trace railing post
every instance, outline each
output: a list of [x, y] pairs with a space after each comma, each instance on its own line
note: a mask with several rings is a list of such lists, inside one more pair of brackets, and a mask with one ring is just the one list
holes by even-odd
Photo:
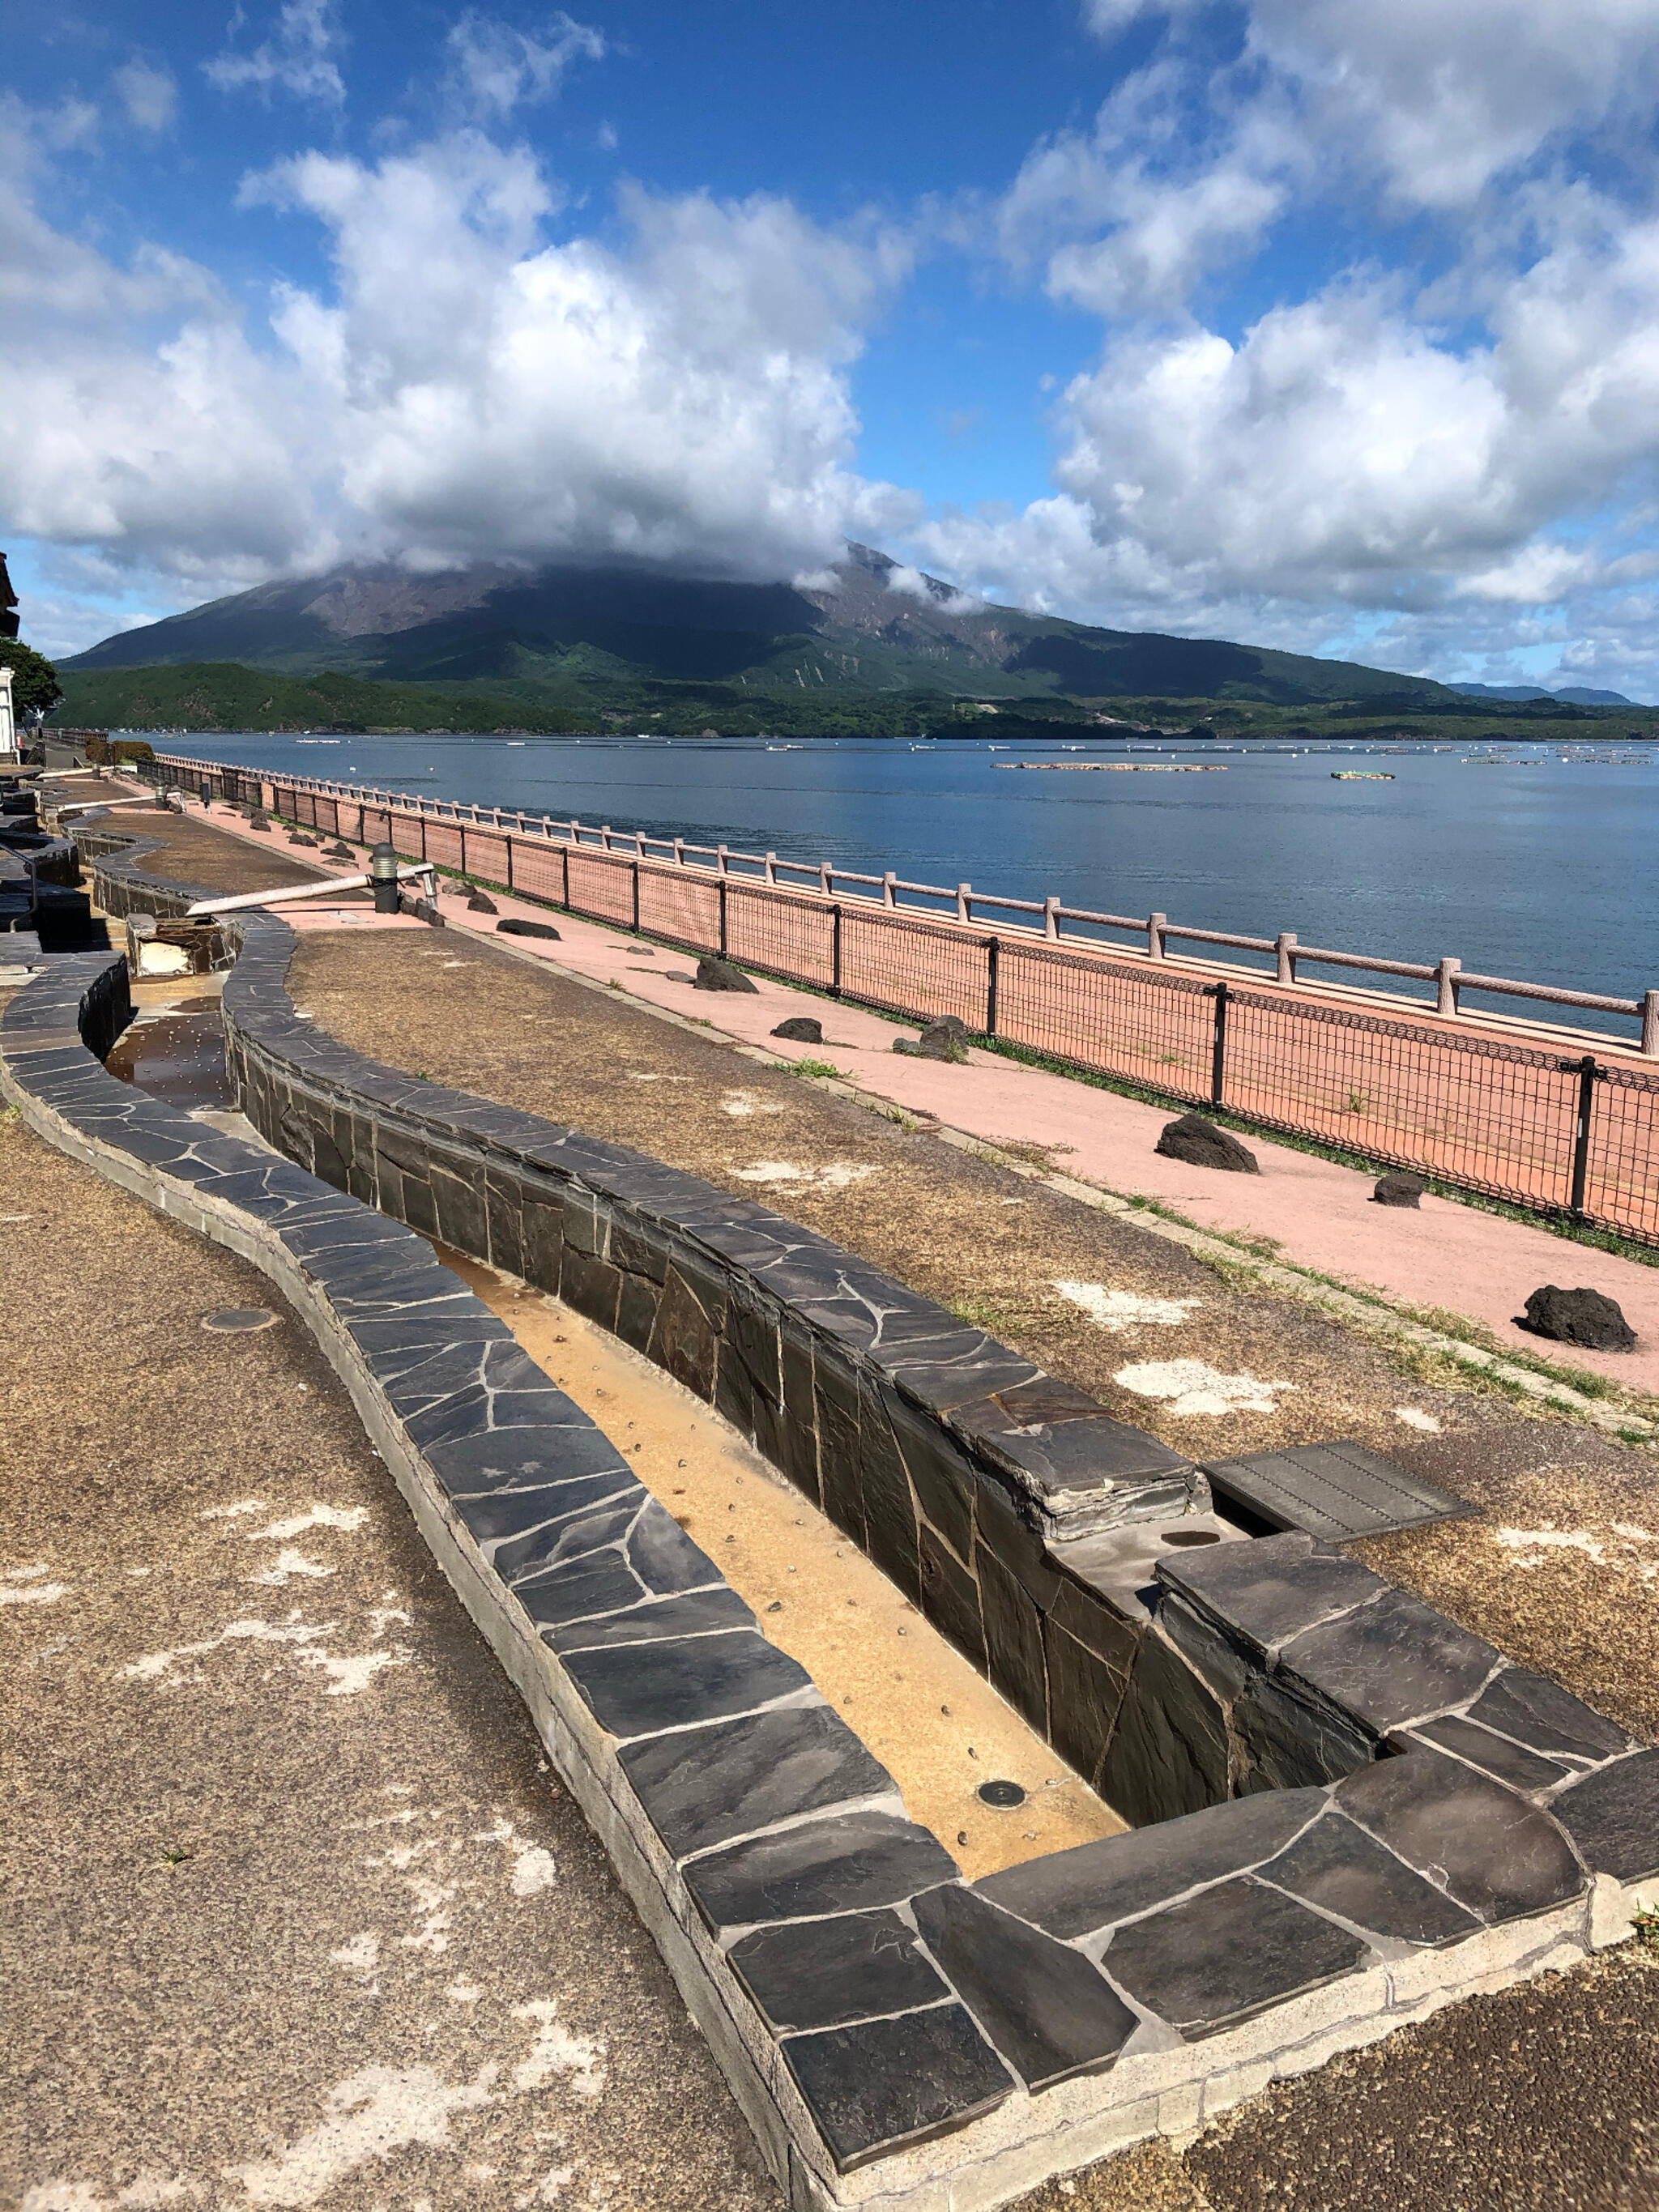
[[1147, 927], [1149, 957], [1156, 960], [1162, 960], [1167, 957], [1165, 939], [1168, 915], [1161, 912], [1154, 912], [1149, 917]]
[[514, 841], [513, 836], [509, 834], [504, 838], [507, 866], [507, 884], [509, 890], [514, 889]]
[[684, 838], [677, 835], [673, 842], [673, 852], [674, 864], [682, 869], [685, 866], [684, 849]]
[[548, 842], [552, 843], [554, 836], [554, 827], [551, 817], [544, 815], [542, 818], [543, 835]]
[[1220, 1108], [1224, 1101], [1225, 1078], [1227, 1008], [1230, 998], [1229, 987], [1223, 981], [1207, 988], [1206, 994], [1214, 996], [1216, 1007], [1212, 1061], [1211, 1103]]
[[458, 836], [459, 845], [459, 872], [464, 876], [467, 874], [466, 839], [465, 828], [459, 822], [457, 816]]
[[819, 881], [820, 895], [826, 898], [833, 897], [833, 872], [830, 862], [821, 862], [819, 867]]
[[1650, 989], [1645, 993], [1643, 1002], [1641, 1052], [1645, 1056], [1659, 1058], [1659, 989]]
[[883, 903], [885, 908], [896, 908], [896, 872], [891, 869], [884, 872], [883, 879]]
[[562, 908], [568, 913], [571, 910], [569, 870], [570, 848], [568, 844], [561, 848], [562, 882]]
[[727, 846], [722, 843], [716, 848], [716, 858], [717, 873], [724, 878], [729, 872], [729, 854]]
[[1050, 940], [1057, 940], [1060, 935], [1059, 917], [1060, 901], [1057, 896], [1048, 896], [1044, 902], [1044, 937]]
[[1297, 981], [1296, 969], [1297, 937], [1295, 932], [1281, 932], [1276, 939], [1277, 981], [1282, 984], [1294, 984]]
[[[719, 949], [721, 955], [726, 956], [727, 950], [727, 882], [726, 875], [722, 872], [718, 883], [719, 927]], [[726, 849], [722, 847], [720, 852], [723, 860]]]
[[635, 833], [635, 852], [636, 860], [646, 858], [645, 836], [642, 830], [637, 830]]
[[994, 934], [987, 941], [987, 988], [985, 1034], [994, 1038], [997, 1034], [1000, 957], [1000, 939]]
[[957, 889], [957, 918], [959, 922], [966, 923], [971, 921], [971, 885], [968, 883], [958, 883]]
[[1572, 1168], [1570, 1212], [1575, 1219], [1585, 1219], [1584, 1208], [1595, 1084], [1602, 1073], [1592, 1054], [1587, 1054], [1580, 1060], [1564, 1060], [1557, 1063], [1562, 1073], [1577, 1073], [1580, 1078]]
[[632, 932], [637, 935], [640, 931], [641, 905], [641, 866], [639, 859], [635, 858], [631, 864], [632, 888]]
[[608, 854], [612, 848], [612, 830], [610, 824], [602, 824], [600, 832], [602, 849]]
[[831, 988], [832, 996], [840, 997], [842, 991], [842, 909], [837, 902], [832, 908], [832, 975]]
[[1437, 988], [1437, 1012], [1442, 1016], [1456, 1017], [1459, 1013], [1459, 972], [1462, 967], [1461, 958], [1447, 955], [1437, 963], [1436, 972]]
[[765, 865], [764, 879], [769, 886], [776, 886], [776, 853], [769, 850], [765, 856]]

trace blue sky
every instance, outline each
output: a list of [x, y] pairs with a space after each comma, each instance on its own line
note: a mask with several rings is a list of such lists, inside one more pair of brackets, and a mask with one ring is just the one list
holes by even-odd
[[6, 418], [14, 428], [0, 506], [28, 636], [53, 652], [222, 592], [343, 561], [642, 560], [703, 574], [813, 574], [858, 536], [991, 596], [1121, 626], [1242, 637], [1443, 676], [1600, 684], [1659, 697], [1653, 618], [1659, 422], [1659, 240], [1653, 119], [1659, 0], [1250, 0], [1243, 5], [847, 0], [833, 11], [639, 0], [562, 10], [308, 0], [141, 7], [13, 1], [3, 131]]

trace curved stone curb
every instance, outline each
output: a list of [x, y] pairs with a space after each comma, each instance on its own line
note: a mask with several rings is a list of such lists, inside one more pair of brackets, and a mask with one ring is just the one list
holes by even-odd
[[[663, 1950], [793, 2205], [990, 2206], [1156, 2129], [1179, 2132], [1261, 2087], [1468, 1993], [1571, 1961], [1619, 1932], [1659, 1850], [1659, 1756], [1340, 1554], [1296, 1536], [1201, 1548], [1150, 1566], [1143, 1529], [1110, 1528], [1048, 1543], [1021, 1522], [1024, 1583], [980, 1554], [977, 1521], [988, 1493], [1012, 1506], [1018, 1486], [975, 1468], [973, 1560], [1017, 1621], [1036, 1620], [1051, 1704], [1115, 1717], [1118, 1788], [1139, 1783], [1140, 1818], [1157, 1820], [1172, 1785], [1245, 1794], [966, 1886], [935, 1839], [908, 1821], [890, 1779], [589, 1422], [411, 1231], [308, 1173], [115, 1082], [95, 1061], [126, 1016], [125, 963], [104, 953], [54, 963], [0, 1021], [0, 1083], [42, 1134], [263, 1267], [291, 1297], [342, 1375], [434, 1553], [497, 1652]], [[676, 1273], [703, 1255], [703, 1296], [723, 1304], [705, 1392], [759, 1438], [758, 1406], [789, 1404], [781, 1333], [775, 1399], [763, 1390], [766, 1314], [784, 1311], [765, 1215], [628, 1153], [380, 1069], [308, 1029], [286, 994], [287, 925], [249, 913], [227, 990], [227, 1028], [251, 1117], [276, 1142], [500, 1266], [557, 1251], [559, 1293], [623, 1327], [624, 1277], [657, 1285], [652, 1345]], [[842, 1367], [853, 1301], [809, 1338], [813, 1416], [833, 1437], [816, 1369], [821, 1344]], [[862, 1271], [861, 1392], [892, 1286]], [[1056, 1676], [1054, 1636], [1093, 1658], [1094, 1673]], [[105, 898], [162, 902], [112, 865]], [[729, 1349], [747, 1395], [720, 1393]]]

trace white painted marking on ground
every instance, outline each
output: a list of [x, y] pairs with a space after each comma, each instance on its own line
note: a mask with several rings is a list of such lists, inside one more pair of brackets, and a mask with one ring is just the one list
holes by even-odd
[[246, 1577], [250, 1583], [279, 1588], [293, 1578], [326, 1578], [336, 1571], [332, 1568], [307, 1559], [294, 1547], [284, 1547], [274, 1565]]
[[1162, 1298], [1080, 1281], [1056, 1280], [1051, 1286], [1086, 1313], [1103, 1329], [1115, 1334], [1140, 1325], [1177, 1326], [1183, 1324], [1194, 1310], [1204, 1302], [1199, 1298]]
[[757, 1115], [776, 1115], [784, 1112], [782, 1103], [765, 1098], [748, 1089], [733, 1089], [725, 1091], [720, 1101], [722, 1110], [733, 1118], [750, 1118]]
[[380, 1958], [380, 1939], [374, 1931], [365, 1931], [329, 1954], [330, 1961], [366, 1982], [372, 1981]]
[[513, 1855], [514, 1863], [510, 1886], [514, 1895], [522, 1898], [534, 1897], [552, 1886], [556, 1880], [556, 1865], [552, 1853], [542, 1846], [524, 1843], [511, 1823], [501, 1819], [491, 1829], [473, 1833], [471, 1841], [501, 1845]]
[[497, 2067], [487, 2064], [471, 2081], [451, 2085], [429, 2065], [401, 2069], [369, 2066], [338, 2084], [329, 2093], [329, 2114], [318, 2126], [269, 2160], [225, 2170], [228, 2178], [241, 2181], [251, 2205], [301, 2208], [315, 2205], [350, 2172], [372, 2160], [383, 2160], [408, 2144], [442, 2149], [451, 2144], [451, 2116], [490, 2104]]
[[74, 1585], [65, 1583], [40, 1581], [51, 1571], [47, 1565], [37, 1563], [26, 1566], [0, 1571], [0, 1604], [52, 1603], [68, 1594]]
[[766, 1188], [779, 1188], [794, 1190], [835, 1190], [845, 1188], [881, 1172], [878, 1166], [833, 1162], [819, 1167], [803, 1167], [789, 1162], [762, 1162], [734, 1172], [737, 1178]]
[[534, 1897], [553, 1886], [557, 1878], [556, 1865], [553, 1854], [544, 1847], [532, 1845], [520, 1850], [515, 1860], [510, 1886], [514, 1895], [522, 1899]]
[[1404, 1425], [1425, 1434], [1437, 1435], [1442, 1433], [1442, 1425], [1438, 1419], [1419, 1409], [1410, 1407], [1398, 1407], [1394, 1409], [1395, 1418]]
[[203, 1656], [228, 1644], [249, 1641], [293, 1646], [295, 1661], [328, 1674], [328, 1695], [356, 1694], [383, 1671], [409, 1663], [415, 1655], [404, 1647], [345, 1656], [335, 1655], [319, 1647], [319, 1639], [337, 1631], [338, 1620], [307, 1624], [296, 1608], [283, 1623], [252, 1619], [230, 1621], [213, 1638], [147, 1655], [119, 1669], [119, 1678], [174, 1686], [182, 1678], [174, 1671], [181, 1660]]
[[1659, 1541], [1652, 1534], [1633, 1524], [1608, 1523], [1609, 1535], [1620, 1540], [1610, 1553], [1609, 1542], [1587, 1529], [1559, 1530], [1551, 1523], [1532, 1530], [1505, 1527], [1492, 1533], [1499, 1547], [1514, 1554], [1513, 1565], [1530, 1572], [1544, 1566], [1552, 1554], [1577, 1553], [1598, 1565], [1619, 1573], [1632, 1573], [1644, 1585], [1659, 1585], [1659, 1559], [1638, 1557], [1636, 1547]]
[[258, 1498], [250, 1499], [204, 1510], [196, 1516], [204, 1520], [213, 1520], [233, 1517], [262, 1510], [266, 1501]]
[[570, 2074], [573, 2091], [586, 2098], [596, 2098], [602, 2094], [606, 2083], [605, 2040], [574, 2035], [556, 2020], [557, 2003], [551, 2000], [533, 2000], [513, 2008], [513, 2018], [534, 2024], [534, 2042], [530, 2056], [514, 2070], [514, 2082], [521, 2092], [538, 2088], [557, 2075]]
[[265, 1528], [250, 1533], [250, 1540], [270, 1540], [285, 1541], [317, 1527], [353, 1531], [361, 1528], [369, 1516], [368, 1507], [342, 1509], [315, 1502], [307, 1511], [276, 1522]]
[[399, 1938], [399, 1948], [428, 1951], [437, 1956], [448, 1948], [451, 1914], [445, 1909], [459, 1893], [459, 1884], [443, 1885], [418, 1877], [410, 1879], [407, 1885], [415, 1900], [414, 1910], [421, 1923], [413, 1934]]
[[1189, 1358], [1160, 1363], [1139, 1363], [1120, 1370], [1113, 1379], [1138, 1395], [1168, 1402], [1170, 1413], [1177, 1417], [1221, 1416], [1240, 1412], [1273, 1413], [1276, 1408], [1276, 1394], [1296, 1390], [1299, 1387], [1287, 1381], [1264, 1381], [1249, 1375], [1227, 1375], [1200, 1360]]

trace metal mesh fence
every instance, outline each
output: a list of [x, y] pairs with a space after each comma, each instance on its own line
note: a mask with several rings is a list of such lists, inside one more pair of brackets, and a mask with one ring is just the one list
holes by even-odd
[[1540, 1211], [1566, 1213], [1659, 1246], [1659, 1073], [1219, 982], [1032, 939], [929, 921], [871, 902], [832, 900], [756, 881], [652, 862], [348, 797], [337, 798], [212, 764], [157, 763], [161, 780], [258, 801], [274, 814], [365, 843], [392, 842], [401, 856], [483, 878], [529, 898], [700, 951], [723, 949], [738, 962], [918, 1021], [956, 1014], [972, 1031], [1182, 1101], [1209, 1103], [1245, 1120]]

